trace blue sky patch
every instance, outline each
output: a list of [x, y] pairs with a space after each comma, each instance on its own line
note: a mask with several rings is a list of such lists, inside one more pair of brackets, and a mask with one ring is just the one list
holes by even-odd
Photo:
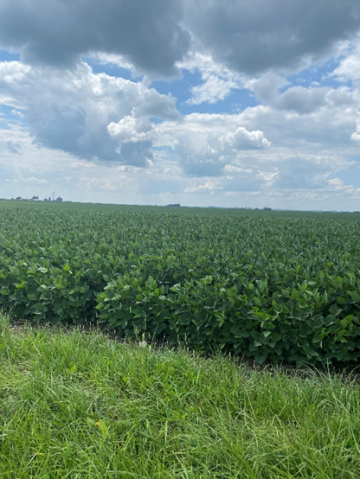
[[87, 57], [84, 57], [83, 60], [91, 67], [94, 74], [103, 73], [109, 76], [116, 77], [120, 77], [129, 80], [134, 81], [132, 73], [129, 69], [124, 68], [112, 63], [100, 63]]
[[1, 49], [0, 50], [0, 62], [19, 61], [20, 61], [20, 54], [18, 53], [12, 53], [7, 50]]

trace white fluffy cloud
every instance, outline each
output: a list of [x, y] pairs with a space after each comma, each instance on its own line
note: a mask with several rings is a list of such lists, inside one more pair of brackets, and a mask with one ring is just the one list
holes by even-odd
[[46, 147], [64, 151], [78, 157], [89, 160], [112, 161], [140, 166], [145, 166], [147, 157], [152, 158], [147, 142], [135, 145], [128, 142], [123, 147], [111, 137], [107, 129], [109, 123], [136, 113], [145, 123], [148, 117], [177, 118], [179, 114], [175, 107], [175, 99], [169, 96], [159, 94], [156, 90], [147, 88], [144, 84], [102, 74], [94, 75], [88, 65], [80, 63], [75, 70], [60, 71], [56, 69], [36, 67], [30, 67], [19, 62], [0, 63], [0, 83], [2, 95], [0, 101], [8, 105], [26, 109], [29, 128], [38, 144]]
[[197, 52], [192, 52], [185, 60], [178, 62], [177, 66], [182, 69], [191, 71], [192, 72], [199, 71], [202, 79], [202, 83], [198, 85], [191, 87], [191, 96], [187, 103], [191, 105], [198, 105], [202, 103], [208, 103], [213, 104], [224, 99], [235, 90], [240, 89], [244, 87], [244, 79], [242, 75], [235, 71], [233, 71], [221, 64], [214, 61], [210, 55]]
[[151, 123], [147, 118], [130, 115], [123, 118], [117, 123], [113, 122], [108, 127], [109, 134], [124, 145], [130, 143], [151, 145], [157, 148], [170, 148], [176, 156], [186, 175], [191, 176], [220, 176], [226, 164], [230, 164], [245, 150], [256, 150], [270, 147], [270, 143], [265, 137], [262, 131], [249, 131], [241, 125], [241, 117], [234, 115], [220, 115], [198, 114], [194, 113], [175, 120], [169, 120], [156, 124]]
[[356, 131], [351, 134], [351, 139], [355, 141], [356, 142], [360, 143], [360, 121], [358, 121]]
[[247, 150], [259, 150], [270, 147], [270, 143], [265, 137], [262, 131], [249, 130], [242, 126], [241, 118], [236, 115], [214, 114], [202, 114], [194, 113], [185, 117], [182, 122], [165, 122], [158, 126], [155, 146], [169, 146], [174, 150], [185, 173], [190, 176], [221, 176], [226, 165], [231, 163]]
[[[65, 71], [59, 78], [59, 71], [48, 68], [30, 67], [17, 62], [0, 63], [0, 80], [4, 94], [3, 102], [26, 110], [30, 130], [39, 145], [67, 152], [75, 156], [89, 160], [109, 161], [136, 166], [146, 166], [153, 158], [152, 147], [169, 147], [174, 150], [186, 174], [192, 176], [219, 175], [226, 164], [230, 163], [242, 150], [266, 148], [270, 146], [262, 131], [245, 129], [239, 118], [233, 115], [192, 114], [182, 118], [175, 106], [175, 98], [161, 94], [141, 82], [134, 82], [101, 74], [95, 75], [87, 65], [82, 63], [73, 71]], [[163, 121], [155, 124], [150, 120], [155, 116]]]
[[342, 42], [339, 46], [338, 50], [338, 55], [340, 59], [339, 63], [332, 73], [331, 76], [340, 81], [349, 81], [358, 84], [360, 77], [360, 34], [358, 34], [352, 42]]

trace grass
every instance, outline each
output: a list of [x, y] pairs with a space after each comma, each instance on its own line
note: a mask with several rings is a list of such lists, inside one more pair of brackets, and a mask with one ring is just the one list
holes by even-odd
[[0, 321], [0, 478], [103, 478], [184, 478], [252, 479], [283, 478], [359, 478], [360, 464], [360, 386], [343, 377], [309, 371], [287, 374], [279, 369], [258, 371], [221, 357], [206, 359], [186, 351], [176, 351], [116, 342], [98, 332], [79, 329], [68, 331], [51, 328], [12, 327], [4, 317]]

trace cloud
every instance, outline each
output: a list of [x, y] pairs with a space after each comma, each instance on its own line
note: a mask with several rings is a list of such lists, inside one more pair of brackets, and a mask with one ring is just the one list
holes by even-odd
[[266, 148], [271, 146], [271, 142], [266, 139], [263, 132], [258, 130], [256, 131], [248, 131], [243, 127], [239, 127], [233, 132], [227, 132], [221, 136], [220, 140], [225, 148], [229, 147], [233, 150], [240, 150], [253, 149]]
[[360, 143], [360, 120], [358, 121], [357, 122], [357, 126], [356, 131], [352, 133], [350, 138], [354, 141]]
[[116, 66], [128, 70], [135, 76], [141, 77], [143, 75], [136, 71], [135, 66], [122, 55], [110, 53], [96, 51], [94, 52], [90, 52], [86, 55], [83, 55], [82, 58], [86, 63], [93, 62], [98, 65], [109, 66]]
[[233, 115], [199, 114], [194, 113], [186, 116], [176, 122], [168, 120], [158, 124], [154, 124], [141, 118], [136, 118], [133, 114], [123, 118], [118, 122], [109, 124], [108, 131], [112, 137], [123, 143], [123, 148], [131, 141], [134, 145], [138, 142], [145, 145], [160, 148], [168, 147], [175, 153], [179, 163], [186, 175], [193, 176], [220, 176], [226, 163], [231, 163], [242, 150], [256, 150], [270, 147], [270, 143], [265, 137], [262, 131], [249, 131], [240, 125], [237, 117]]
[[359, 95], [357, 91], [350, 92], [334, 90], [329, 88], [326, 93], [326, 100], [324, 106], [308, 113], [302, 113], [292, 110], [285, 110], [276, 108], [271, 105], [267, 106], [261, 105], [243, 110], [238, 119], [239, 123], [248, 130], [262, 130], [271, 144], [271, 152], [274, 161], [281, 161], [282, 153], [280, 149], [284, 148], [303, 154], [318, 154], [327, 157], [335, 155], [338, 162], [340, 158], [344, 159], [348, 156], [352, 156], [357, 154], [355, 145], [350, 141], [351, 134], [356, 130], [356, 124], [358, 117], [358, 102]]
[[257, 78], [253, 78], [246, 83], [247, 88], [253, 91], [260, 100], [266, 104], [270, 103], [271, 104], [281, 89], [291, 85], [290, 83], [284, 76], [274, 72], [275, 71], [270, 70]]
[[289, 189], [316, 189], [325, 187], [327, 184], [327, 180], [331, 173], [331, 171], [326, 163], [317, 162], [312, 159], [308, 159], [300, 156], [300, 157], [289, 158], [279, 164], [277, 174], [274, 179], [273, 186], [275, 187]]
[[212, 182], [214, 181], [209, 180], [204, 183], [200, 184], [196, 182], [190, 185], [185, 189], [185, 193], [211, 193], [215, 191], [216, 190], [223, 190], [222, 185], [221, 187], [219, 183]]
[[148, 118], [135, 117], [134, 110], [131, 115], [127, 115], [121, 119], [117, 122], [113, 122], [109, 124], [107, 128], [109, 133], [112, 137], [116, 137], [119, 142], [136, 141], [144, 141], [149, 139], [151, 135], [153, 129], [153, 125]]
[[[64, 68], [71, 68], [87, 55], [98, 55], [99, 60], [120, 64], [136, 72], [159, 78], [171, 77], [179, 74], [177, 64], [185, 59], [190, 52], [196, 51], [204, 55], [209, 55], [217, 62], [238, 73], [253, 75], [272, 69], [279, 70], [295, 70], [312, 60], [316, 61], [334, 51], [338, 42], [351, 38], [359, 28], [360, 16], [360, 6], [357, 0], [302, 0], [279, 0], [272, 2], [265, 0], [222, 2], [214, 0], [152, 0], [124, 0], [116, 2], [112, 0], [78, 0], [74, 2], [67, 0], [37, 0], [34, 4], [24, 0], [1, 0], [0, 5], [0, 47], [19, 51], [24, 62], [33, 65], [48, 65]], [[206, 87], [194, 91], [194, 101], [213, 97], [205, 94], [203, 90], [215, 90], [215, 78], [205, 78]], [[223, 86], [228, 89], [234, 88], [232, 80], [222, 78]]]
[[191, 88], [192, 97], [187, 101], [188, 104], [193, 105], [197, 105], [205, 102], [212, 104], [217, 103], [219, 100], [223, 100], [231, 93], [233, 89], [238, 88], [238, 85], [233, 81], [220, 78], [214, 75], [211, 75], [206, 79], [204, 83], [195, 86]]
[[[35, 6], [24, 0], [0, 0], [0, 45], [21, 52], [21, 61], [0, 61], [0, 151], [0, 188], [20, 188], [13, 195], [31, 196], [35, 186], [46, 197], [55, 190], [60, 196], [78, 199], [118, 202], [206, 204], [206, 196], [215, 205], [258, 201], [260, 206], [286, 207], [329, 205], [341, 199], [356, 202], [359, 196], [358, 169], [360, 77], [358, 72], [360, 54], [359, 31], [360, 5], [357, 0], [323, 0], [231, 1], [154, 0], [151, 4], [142, 0], [105, 0], [101, 5], [93, 0], [39, 0]], [[240, 102], [250, 106], [237, 113]], [[155, 79], [171, 80], [177, 75], [177, 81], [165, 83]]]
[[263, 131], [250, 131], [243, 127], [239, 116], [222, 114], [204, 114], [194, 113], [184, 117], [182, 122], [172, 122], [166, 121], [156, 127], [156, 139], [154, 143], [157, 146], [168, 146], [173, 149], [185, 174], [189, 176], [220, 176], [226, 164], [230, 164], [246, 150], [259, 150], [270, 147], [270, 143], [265, 137]]
[[193, 72], [198, 71], [200, 72], [203, 83], [191, 87], [190, 91], [192, 95], [187, 102], [190, 105], [197, 105], [204, 103], [214, 104], [230, 95], [234, 90], [243, 88], [244, 80], [242, 76], [238, 73], [229, 69], [225, 66], [214, 61], [210, 55], [202, 54], [199, 52], [192, 52], [186, 59], [176, 64], [179, 68]]
[[337, 42], [351, 37], [359, 29], [360, 15], [360, 3], [356, 0], [304, 0], [300, 2], [296, 0], [279, 0], [272, 2], [265, 0], [240, 0], [236, 2], [220, 2], [216, 0], [200, 0], [196, 2], [186, 0], [185, 24], [190, 30], [195, 40], [206, 52], [210, 52], [214, 59], [239, 72], [255, 75], [270, 69], [293, 71], [303, 67], [311, 59], [315, 61], [326, 55], [331, 55]]
[[[359, 186], [348, 185], [340, 176], [345, 169], [354, 179], [358, 177], [358, 170], [352, 158], [358, 147], [338, 150], [334, 147], [325, 152], [320, 145], [309, 148], [313, 153], [307, 152], [307, 147], [293, 149], [278, 145], [279, 137], [275, 138], [270, 148], [245, 149], [233, 152], [221, 166], [220, 174], [211, 177], [196, 163], [189, 173], [184, 173], [182, 161], [171, 147], [156, 147], [151, 150], [153, 157], [144, 168], [112, 162], [92, 162], [76, 159], [70, 155], [43, 147], [39, 148], [25, 131], [17, 127], [10, 130], [0, 130], [0, 147], [6, 148], [0, 154], [0, 187], [3, 197], [28, 197], [39, 194], [41, 198], [50, 195], [54, 191], [65, 199], [117, 203], [158, 204], [179, 203], [183, 205], [250, 206], [260, 208], [264, 206], [313, 209], [356, 209], [360, 194]], [[249, 125], [250, 111], [237, 115], [222, 115], [216, 120], [217, 115], [199, 115], [196, 121], [200, 125], [206, 122], [212, 124], [210, 129], [215, 130], [217, 140], [222, 136], [217, 124], [224, 126], [222, 132], [236, 131], [240, 124], [248, 124], [248, 131], [252, 131]], [[173, 121], [154, 125], [157, 137], [151, 137], [154, 144], [158, 142], [170, 143], [170, 138], [177, 141], [172, 135], [166, 138], [168, 127], [161, 129], [163, 124], [169, 123], [180, 128], [185, 121], [177, 122]], [[4, 139], [9, 138], [20, 144], [24, 154], [16, 155], [8, 151]], [[30, 178], [45, 180], [41, 183], [23, 181]], [[270, 116], [267, 121], [275, 124], [278, 119]], [[258, 107], [252, 114], [254, 124], [256, 114], [260, 114]], [[297, 116], [298, 121], [306, 122], [306, 116]], [[332, 182], [337, 178], [342, 181], [343, 187], [338, 181]]]
[[36, 186], [41, 185], [46, 185], [48, 184], [47, 180], [43, 178], [29, 177], [20, 179], [20, 182], [27, 184]]
[[[149, 117], [159, 117], [163, 119], [175, 119], [180, 117], [175, 106], [175, 100], [172, 96], [163, 95], [141, 83], [101, 74], [95, 75], [87, 64], [81, 63], [73, 70], [57, 70], [52, 68], [32, 67], [16, 62], [0, 63], [0, 85], [3, 96], [2, 101], [12, 106], [26, 109], [26, 117], [30, 130], [38, 145], [67, 152], [79, 158], [101, 161], [108, 161], [146, 166], [146, 159], [151, 159], [150, 144], [145, 141], [140, 146], [133, 143], [138, 140], [130, 135], [126, 140], [131, 142], [123, 146], [109, 134], [108, 125], [122, 118], [124, 122], [131, 115], [137, 118], [139, 123], [149, 123]], [[139, 158], [143, 153], [144, 159]]]
[[187, 52], [191, 38], [181, 25], [182, 13], [181, 2], [164, 0], [154, 0], [150, 2], [143, 0], [124, 0], [120, 1], [104, 0], [101, 3], [95, 0], [60, 1], [56, 0], [38, 0], [34, 3], [30, 3], [26, 0], [1, 0], [0, 5], [0, 45], [4, 48], [11, 48], [19, 50], [23, 61], [33, 65], [49, 65], [68, 68], [79, 62], [80, 57], [94, 51], [123, 56], [140, 70], [158, 76], [172, 76], [178, 72], [174, 64]]
[[15, 154], [19, 154], [21, 151], [21, 147], [20, 143], [12, 141], [13, 140], [8, 140], [7, 143], [7, 149], [11, 152]]
[[344, 86], [332, 87], [325, 87], [318, 84], [312, 84], [308, 87], [293, 85], [283, 76], [270, 71], [246, 83], [247, 87], [252, 90], [259, 101], [276, 109], [295, 112], [301, 115], [310, 114], [324, 107], [331, 108], [335, 106], [341, 106], [342, 108], [355, 106], [358, 100], [358, 92]]
[[12, 115], [17, 118], [21, 120], [24, 120], [25, 118], [25, 116], [21, 111], [13, 109], [12, 108], [11, 113]]
[[222, 182], [224, 191], [237, 193], [240, 192], [253, 192], [262, 189], [266, 184], [267, 177], [270, 173], [260, 170], [260, 166], [255, 161], [253, 164], [253, 168], [244, 168], [233, 165], [226, 165], [224, 173], [226, 174]]
[[[26, 109], [26, 117], [30, 130], [39, 146], [60, 150], [90, 161], [113, 162], [141, 167], [148, 166], [153, 157], [152, 147], [169, 147], [175, 152], [185, 173], [191, 176], [219, 176], [226, 165], [242, 150], [269, 148], [270, 144], [260, 129], [249, 130], [240, 123], [235, 115], [222, 115], [192, 114], [183, 118], [176, 109], [175, 100], [172, 96], [159, 94], [155, 89], [147, 87], [145, 83], [111, 77], [104, 74], [94, 74], [86, 64], [79, 64], [75, 70], [59, 71], [50, 68], [30, 67], [14, 62], [0, 64], [0, 82], [10, 104]], [[152, 123], [152, 117], [160, 118], [160, 123]]]
[[360, 188], [356, 188], [352, 185], [348, 184], [345, 184], [345, 182], [339, 178], [336, 178], [328, 180], [329, 189], [333, 191], [334, 193], [338, 195], [347, 196], [351, 197], [355, 199], [360, 199]]
[[151, 151], [152, 143], [148, 141], [130, 141], [122, 143], [120, 148], [122, 161], [125, 164], [130, 164], [134, 166], [143, 167], [147, 165], [148, 161], [153, 159], [153, 155]]
[[349, 81], [358, 84], [360, 77], [360, 34], [358, 34], [352, 42], [346, 42], [339, 47], [338, 55], [340, 58], [338, 65], [330, 75], [330, 76], [334, 78], [340, 82], [347, 82]]
[[360, 81], [360, 53], [354, 53], [341, 60], [339, 66], [334, 70], [333, 75], [339, 80], [345, 81], [349, 80], [354, 81]]

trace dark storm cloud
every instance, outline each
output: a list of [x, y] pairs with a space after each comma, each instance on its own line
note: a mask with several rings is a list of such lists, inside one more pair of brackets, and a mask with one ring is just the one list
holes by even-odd
[[7, 48], [16, 48], [20, 50], [24, 61], [34, 64], [47, 64], [59, 66], [68, 66], [77, 61], [81, 55], [93, 51], [100, 51], [125, 55], [136, 67], [145, 72], [161, 76], [173, 75], [175, 71], [174, 63], [182, 58], [189, 46], [189, 36], [180, 25], [182, 13], [181, 2], [165, 0], [85, 0], [37, 0], [33, 2], [26, 0], [0, 0], [0, 46]]
[[346, 38], [359, 29], [360, 13], [360, 0], [235, 0], [231, 1], [221, 0], [185, 0], [187, 5], [185, 20], [191, 31], [206, 50], [211, 52], [216, 60], [227, 65], [233, 69], [250, 74], [257, 74], [271, 68], [277, 69], [298, 67], [302, 59], [308, 57], [315, 59], [329, 52], [336, 42]]
[[[0, 0], [0, 47], [20, 50], [24, 61], [34, 64], [43, 64], [68, 67], [90, 52], [98, 51], [123, 55], [141, 71], [160, 77], [173, 75], [176, 71], [175, 63], [190, 51], [198, 48], [211, 53], [218, 62], [226, 64], [233, 69], [250, 74], [256, 74], [270, 69], [297, 68], [304, 57], [315, 59], [330, 52], [335, 42], [347, 38], [359, 29], [360, 13], [360, 0], [160, 0], [33, 0]], [[195, 40], [191, 46], [190, 37]]]

